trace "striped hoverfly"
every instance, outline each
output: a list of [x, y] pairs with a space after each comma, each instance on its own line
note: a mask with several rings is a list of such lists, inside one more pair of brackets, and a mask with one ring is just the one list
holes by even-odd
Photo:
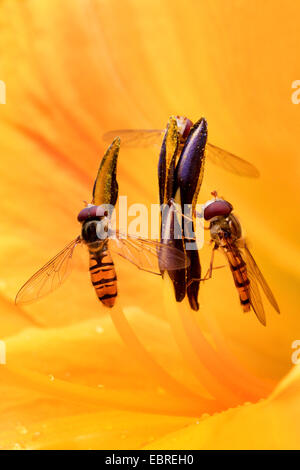
[[217, 249], [221, 250], [227, 259], [239, 297], [241, 306], [244, 312], [248, 312], [252, 309], [261, 323], [266, 327], [266, 317], [258, 285], [260, 286], [271, 304], [277, 313], [280, 313], [279, 307], [273, 294], [251, 253], [247, 242], [242, 236], [242, 229], [239, 221], [236, 216], [232, 213], [233, 207], [228, 201], [217, 197], [217, 191], [212, 192], [214, 199], [207, 202], [203, 207], [203, 216], [205, 220], [209, 221], [209, 227], [211, 239], [213, 246], [210, 264], [208, 271], [201, 281], [211, 279], [214, 260], [214, 254]]
[[173, 270], [185, 268], [187, 261], [181, 252], [175, 248], [154, 240], [149, 240], [136, 236], [122, 233], [111, 228], [111, 213], [105, 206], [114, 207], [118, 197], [118, 185], [116, 177], [117, 161], [121, 140], [117, 137], [110, 146], [103, 158], [94, 184], [92, 204], [89, 204], [79, 212], [77, 219], [81, 224], [81, 234], [72, 241], [60, 252], [31, 277], [21, 288], [17, 294], [15, 303], [28, 303], [43, 297], [61, 285], [70, 272], [74, 250], [80, 245], [84, 244], [88, 247], [91, 280], [100, 301], [107, 307], [113, 307], [117, 296], [117, 277], [111, 253], [115, 253], [131, 262], [140, 269], [154, 274], [161, 275], [161, 265], [164, 269]]

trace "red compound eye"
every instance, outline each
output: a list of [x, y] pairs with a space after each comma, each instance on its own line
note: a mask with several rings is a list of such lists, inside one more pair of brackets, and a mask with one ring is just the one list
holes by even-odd
[[183, 116], [176, 116], [177, 124], [180, 131], [183, 139], [186, 139], [193, 125], [193, 122], [187, 118]]
[[233, 206], [228, 202], [224, 200], [215, 200], [206, 206], [204, 210], [204, 216], [205, 220], [209, 220], [217, 216], [227, 216], [232, 212], [233, 208]]
[[78, 215], [77, 219], [79, 222], [83, 222], [89, 218], [102, 217], [106, 216], [107, 215], [107, 211], [103, 208], [101, 206], [91, 205], [90, 205], [80, 211]]

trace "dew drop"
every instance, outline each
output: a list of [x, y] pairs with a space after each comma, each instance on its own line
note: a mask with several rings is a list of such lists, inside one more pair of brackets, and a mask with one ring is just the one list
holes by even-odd
[[28, 429], [27, 431], [26, 427], [19, 423], [20, 424], [17, 424], [16, 428], [17, 432], [23, 435], [27, 434], [28, 433]]
[[18, 443], [14, 443], [14, 444], [12, 448], [14, 450], [22, 450], [22, 446]]

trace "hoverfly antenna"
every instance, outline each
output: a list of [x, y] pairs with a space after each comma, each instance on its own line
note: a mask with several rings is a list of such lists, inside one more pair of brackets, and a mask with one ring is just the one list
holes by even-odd
[[215, 190], [211, 192], [211, 195], [216, 198], [218, 197], [218, 194], [216, 190]]

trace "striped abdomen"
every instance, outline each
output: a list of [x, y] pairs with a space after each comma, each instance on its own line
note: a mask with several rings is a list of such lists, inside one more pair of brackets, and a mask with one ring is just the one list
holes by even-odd
[[117, 294], [117, 279], [113, 261], [109, 251], [106, 247], [104, 249], [96, 252], [90, 252], [90, 268], [91, 280], [94, 287], [97, 295], [100, 301], [106, 306], [112, 308], [114, 305]]
[[235, 284], [239, 294], [240, 302], [245, 313], [246, 312], [250, 311], [250, 281], [248, 277], [246, 265], [245, 261], [244, 261], [238, 248], [232, 245], [227, 244], [224, 246], [222, 246], [228, 260], [233, 277]]

